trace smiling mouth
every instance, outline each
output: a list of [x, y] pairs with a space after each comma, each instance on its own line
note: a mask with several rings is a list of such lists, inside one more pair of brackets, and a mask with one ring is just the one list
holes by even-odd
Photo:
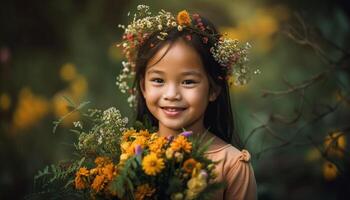
[[167, 116], [174, 117], [179, 116], [177, 115], [181, 114], [182, 111], [186, 110], [186, 108], [180, 107], [161, 107], [161, 108]]

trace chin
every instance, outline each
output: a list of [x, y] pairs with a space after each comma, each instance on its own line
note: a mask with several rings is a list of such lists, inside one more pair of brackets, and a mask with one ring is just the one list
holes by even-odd
[[166, 123], [162, 123], [164, 127], [168, 127], [166, 128], [179, 131], [182, 131], [184, 127], [185, 129], [186, 127], [186, 125], [182, 123], [168, 123], [164, 122]]

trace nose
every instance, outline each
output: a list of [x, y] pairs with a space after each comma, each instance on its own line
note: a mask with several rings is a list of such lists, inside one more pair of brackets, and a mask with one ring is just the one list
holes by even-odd
[[181, 99], [181, 95], [179, 90], [177, 86], [175, 85], [177, 84], [170, 84], [170, 86], [169, 84], [167, 88], [166, 86], [163, 96], [164, 100], [173, 101], [179, 100]]

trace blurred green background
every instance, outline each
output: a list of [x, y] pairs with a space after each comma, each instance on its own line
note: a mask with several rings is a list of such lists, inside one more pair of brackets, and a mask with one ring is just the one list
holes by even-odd
[[56, 163], [60, 160], [70, 158], [75, 138], [68, 130], [72, 123], [80, 118], [79, 114], [72, 115], [59, 127], [56, 133], [52, 133], [53, 121], [66, 114], [69, 110], [63, 96], [68, 96], [76, 102], [90, 101], [90, 107], [104, 109], [115, 105], [124, 115], [133, 118], [133, 110], [127, 107], [126, 96], [119, 92], [115, 84], [115, 78], [121, 68], [122, 55], [119, 49], [114, 46], [121, 40], [122, 30], [116, 25], [129, 23], [128, 12], [134, 10], [138, 4], [149, 4], [154, 12], [162, 8], [175, 13], [183, 9], [202, 14], [212, 20], [227, 37], [239, 39], [244, 42], [248, 41], [253, 45], [250, 65], [259, 68], [261, 73], [253, 77], [250, 83], [243, 87], [232, 87], [232, 100], [240, 135], [253, 156], [252, 163], [257, 181], [259, 199], [347, 199], [350, 188], [349, 162], [350, 96], [349, 68], [350, 64], [350, 6], [347, 0], [322, 1], [280, 0], [230, 0], [203, 1], [195, 0], [136, 1], [114, 0], [93, 1], [89, 0], [59, 0], [37, 1], [2, 0], [0, 8], [0, 84], [0, 199], [21, 199], [33, 190], [33, 178], [37, 171], [52, 163]]

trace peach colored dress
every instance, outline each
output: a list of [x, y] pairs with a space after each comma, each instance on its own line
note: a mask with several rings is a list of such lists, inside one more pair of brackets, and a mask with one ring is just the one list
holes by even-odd
[[250, 155], [248, 151], [244, 150], [241, 151], [229, 144], [221, 143], [221, 144], [209, 149], [206, 153], [206, 156], [210, 159], [216, 161], [221, 161], [216, 167], [216, 171], [218, 175], [215, 181], [226, 182], [226, 187], [218, 191], [215, 195], [215, 200], [253, 200], [257, 199], [257, 187], [253, 169], [250, 163]]

